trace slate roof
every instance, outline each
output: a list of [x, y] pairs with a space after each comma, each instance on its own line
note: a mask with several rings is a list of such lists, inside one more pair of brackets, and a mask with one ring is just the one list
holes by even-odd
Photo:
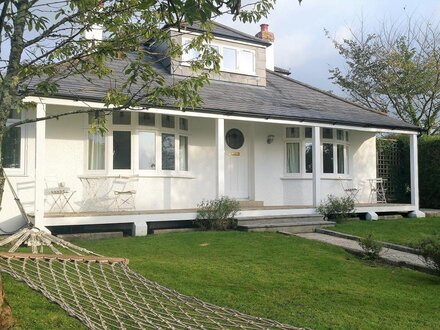
[[[217, 22], [213, 22], [213, 28], [212, 32], [215, 36], [252, 43], [267, 46], [271, 43], [261, 39], [229, 27]], [[206, 30], [201, 28], [200, 23], [195, 22], [191, 25], [185, 26], [185, 29], [195, 32], [201, 32]]]
[[[352, 126], [411, 130], [418, 131], [417, 127], [368, 108], [363, 107], [288, 77], [282, 74], [267, 70], [266, 87], [212, 80], [210, 85], [203, 87], [200, 94], [204, 100], [203, 106], [193, 111], [241, 116], [290, 120], [306, 121], [320, 123], [343, 124]], [[113, 71], [113, 77], [99, 80], [98, 78], [86, 79], [84, 77], [72, 75], [58, 82], [60, 87], [54, 97], [102, 102], [108, 89], [125, 80], [124, 69], [127, 64], [127, 60], [115, 60], [109, 64]], [[161, 73], [169, 83], [182, 78], [171, 75], [168, 70], [156, 62], [155, 69]], [[166, 108], [176, 108], [170, 103]], [[144, 106], [154, 106], [145, 104]]]

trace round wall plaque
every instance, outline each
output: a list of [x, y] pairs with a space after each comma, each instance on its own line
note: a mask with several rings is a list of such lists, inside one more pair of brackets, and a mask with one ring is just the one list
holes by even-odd
[[238, 149], [242, 147], [244, 143], [244, 137], [243, 133], [239, 130], [235, 128], [229, 130], [226, 134], [226, 142], [228, 146], [232, 149]]

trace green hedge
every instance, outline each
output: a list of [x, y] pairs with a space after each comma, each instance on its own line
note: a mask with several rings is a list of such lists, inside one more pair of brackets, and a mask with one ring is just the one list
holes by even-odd
[[420, 206], [426, 208], [440, 208], [440, 136], [424, 136], [419, 139], [419, 166]]
[[[420, 206], [423, 208], [440, 208], [440, 136], [421, 136], [418, 141], [418, 147], [419, 151], [418, 155], [419, 167], [419, 190]], [[391, 138], [399, 141], [401, 160], [401, 164], [400, 168], [392, 168], [391, 180], [396, 189], [395, 202], [410, 202], [410, 161], [409, 136], [392, 136]], [[378, 140], [378, 148], [386, 149], [386, 140]]]

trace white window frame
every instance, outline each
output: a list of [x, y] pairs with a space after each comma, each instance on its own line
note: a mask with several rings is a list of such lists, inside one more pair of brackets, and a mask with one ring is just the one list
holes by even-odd
[[[139, 125], [138, 116], [139, 112], [131, 111], [131, 125], [113, 125], [112, 120], [112, 114], [107, 119], [107, 127], [108, 131], [105, 135], [105, 163], [104, 170], [88, 170], [88, 135], [90, 126], [88, 122], [88, 115], [85, 116], [85, 163], [84, 172], [88, 175], [138, 175], [144, 177], [191, 177], [190, 136], [191, 123], [190, 118], [183, 116], [171, 115], [174, 119], [175, 124], [173, 128], [162, 127], [162, 114], [155, 114], [155, 126]], [[124, 170], [118, 169], [113, 169], [113, 131], [127, 131], [131, 132], [131, 169]], [[156, 169], [139, 169], [139, 132], [149, 132], [155, 134], [155, 145]], [[162, 170], [162, 134], [173, 134], [175, 139], [175, 170]], [[186, 136], [188, 139], [188, 171], [180, 171], [180, 136]], [[180, 118], [185, 118], [188, 122], [188, 130], [180, 130]]]
[[[284, 176], [287, 177], [292, 177], [299, 178], [303, 177], [304, 171], [303, 159], [305, 158], [302, 154], [303, 147], [302, 138], [302, 129], [301, 127], [293, 126], [285, 126], [284, 128], [283, 126], [284, 144], [284, 159], [283, 166]], [[287, 144], [289, 143], [298, 143], [299, 145], [299, 162], [300, 166], [299, 171], [298, 173], [289, 173], [287, 170]], [[299, 129], [299, 133], [298, 138], [295, 138], [287, 137], [287, 128], [291, 128], [289, 127], [294, 127]]]
[[[313, 178], [313, 172], [317, 169], [313, 168], [311, 173], [306, 173], [306, 145], [311, 143], [313, 149], [313, 137], [305, 138], [305, 130], [310, 126], [297, 126], [287, 125], [282, 127], [284, 140], [283, 153], [284, 151], [283, 160], [283, 172], [284, 178], [303, 179], [309, 179]], [[346, 137], [347, 137], [347, 130], [342, 130], [344, 135], [344, 140], [337, 140], [337, 133], [336, 129], [333, 129], [333, 138], [331, 139], [323, 138], [321, 133], [320, 149], [321, 155], [321, 165], [319, 170], [321, 171], [322, 178], [332, 178], [330, 179], [340, 178], [349, 179], [351, 174], [350, 169], [349, 150], [350, 144]], [[287, 173], [287, 143], [293, 143], [300, 143], [300, 173]], [[324, 168], [323, 145], [324, 143], [328, 144], [332, 144], [333, 150], [333, 165], [334, 173], [323, 173]], [[344, 173], [338, 173], [337, 163], [338, 159], [337, 152], [337, 144], [344, 146]], [[299, 128], [299, 138], [287, 138], [287, 128], [294, 127]]]
[[[88, 137], [91, 126], [89, 122], [89, 114], [86, 112], [84, 120], [85, 133], [84, 156], [85, 162], [84, 169], [84, 173], [91, 175], [103, 175], [108, 173], [109, 167], [108, 159], [109, 149], [108, 151], [109, 146], [109, 142], [108, 133], [104, 134], [105, 145], [104, 158], [104, 169], [98, 170], [90, 170], [88, 167], [89, 162], [88, 141], [89, 143]], [[106, 115], [108, 125], [111, 125], [111, 121], [112, 119], [111, 115]]]
[[[4, 167], [5, 170], [8, 176], [27, 176], [27, 161], [26, 157], [28, 153], [27, 150], [28, 132], [27, 125], [21, 125], [16, 127], [20, 130], [20, 164], [19, 168], [10, 168]], [[27, 116], [27, 110], [22, 110], [20, 113], [20, 118], [16, 119], [10, 118], [7, 119], [6, 126], [13, 124], [25, 119]]]
[[[210, 45], [218, 48], [220, 56], [223, 56], [223, 48], [235, 49], [237, 56], [237, 69], [228, 69], [224, 68], [223, 63], [223, 58], [220, 59], [220, 71], [240, 74], [247, 75], [256, 76], [256, 54], [255, 50], [238, 47], [231, 45], [226, 45], [215, 43], [211, 43]], [[253, 68], [252, 72], [248, 72], [241, 69], [241, 61], [243, 60], [242, 53], [247, 52], [252, 53], [253, 57]], [[182, 55], [182, 62], [181, 64], [185, 66], [189, 66], [192, 59], [188, 56], [190, 55], [184, 51]], [[183, 47], [187, 47], [185, 45], [193, 39], [187, 38], [182, 38], [182, 43]]]
[[[322, 133], [321, 136], [322, 136], [320, 145], [321, 149], [321, 173], [323, 178], [350, 178], [350, 172], [349, 152], [350, 144], [347, 140], [347, 130], [333, 129], [333, 139], [324, 138]], [[333, 148], [333, 173], [324, 173], [324, 163], [323, 148], [323, 144], [332, 144]], [[338, 162], [337, 145], [344, 145], [344, 173], [338, 173]], [[337, 130], [343, 131], [343, 140], [337, 140]]]

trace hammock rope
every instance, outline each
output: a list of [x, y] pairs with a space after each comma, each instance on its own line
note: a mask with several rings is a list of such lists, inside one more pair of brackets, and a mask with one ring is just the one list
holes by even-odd
[[[13, 245], [8, 252], [0, 253], [0, 272], [8, 273], [16, 279], [25, 282], [29, 287], [42, 293], [45, 297], [61, 306], [68, 314], [78, 319], [91, 329], [294, 329], [298, 328], [267, 319], [247, 315], [232, 309], [216, 306], [193, 297], [184, 295], [145, 278], [128, 268], [128, 259], [105, 257], [60, 239], [46, 232], [28, 227], [0, 242], [0, 246]], [[18, 253], [17, 250], [23, 243], [31, 247], [32, 253]]]

